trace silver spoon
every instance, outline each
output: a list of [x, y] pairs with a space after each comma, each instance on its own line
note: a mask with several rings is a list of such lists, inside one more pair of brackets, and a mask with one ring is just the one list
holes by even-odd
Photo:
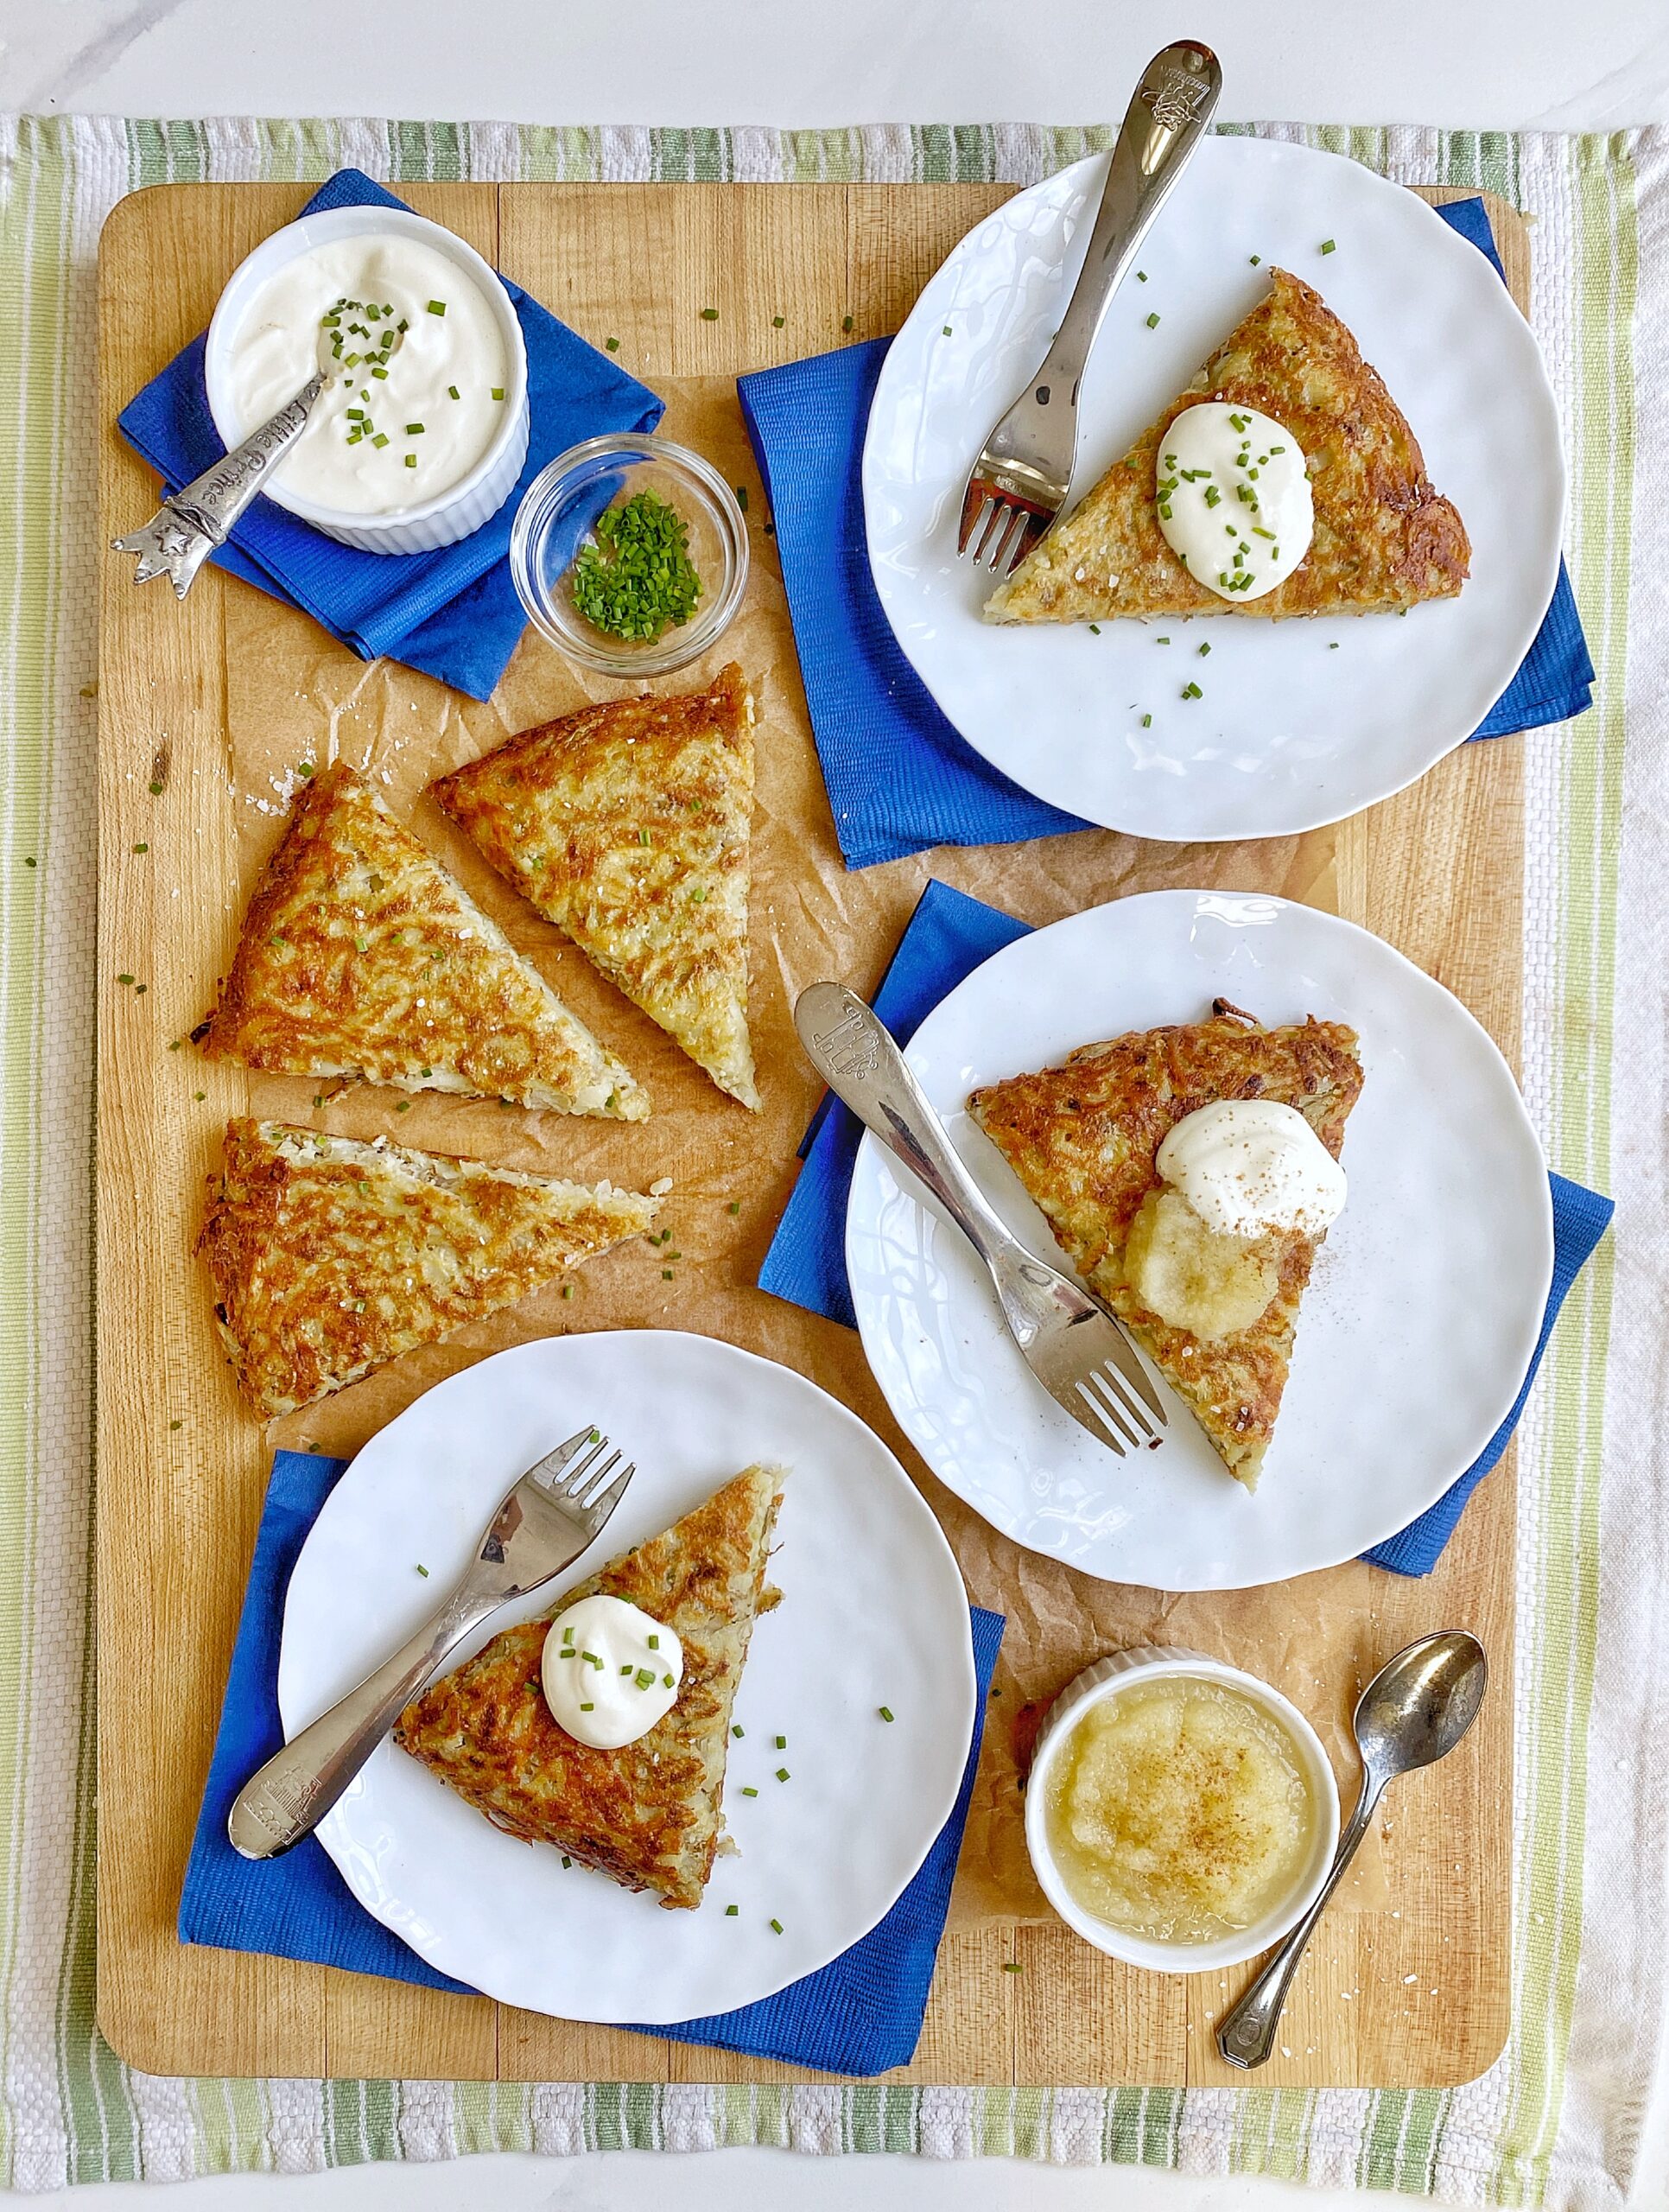
[[1458, 1744], [1479, 1711], [1488, 1681], [1484, 1649], [1469, 1632], [1452, 1629], [1424, 1637], [1399, 1652], [1367, 1685], [1354, 1710], [1353, 1730], [1364, 1767], [1361, 1796], [1319, 1897], [1222, 2020], [1215, 2037], [1221, 2055], [1233, 2067], [1250, 2069], [1268, 2060], [1291, 1981], [1321, 1915], [1367, 1832], [1379, 1800], [1391, 1780], [1441, 1760]]
[[162, 574], [169, 575], [177, 597], [183, 601], [206, 556], [225, 543], [234, 524], [281, 464], [306, 427], [317, 401], [339, 373], [329, 332], [321, 327], [318, 346], [318, 369], [289, 402], [219, 461], [164, 501], [156, 514], [142, 528], [112, 541], [112, 549], [137, 555], [134, 582], [140, 585]]

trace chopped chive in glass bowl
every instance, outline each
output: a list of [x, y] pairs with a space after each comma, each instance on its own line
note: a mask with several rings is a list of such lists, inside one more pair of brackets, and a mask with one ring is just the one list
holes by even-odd
[[750, 563], [746, 525], [733, 490], [701, 455], [659, 437], [627, 433], [585, 441], [557, 458], [530, 485], [514, 518], [510, 551], [512, 578], [529, 619], [550, 644], [581, 664], [617, 677], [645, 677], [670, 673], [700, 658], [726, 631], [742, 599]]

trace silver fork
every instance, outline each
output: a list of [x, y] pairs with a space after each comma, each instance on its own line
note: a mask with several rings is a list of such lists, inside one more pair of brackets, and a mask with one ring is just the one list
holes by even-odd
[[1009, 1231], [980, 1193], [889, 1033], [864, 1001], [842, 985], [822, 981], [803, 990], [795, 1007], [795, 1023], [806, 1053], [830, 1088], [940, 1203], [987, 1263], [1006, 1321], [1031, 1371], [1057, 1403], [1089, 1433], [1118, 1453], [1158, 1439], [1155, 1424], [1168, 1425], [1163, 1402], [1135, 1351], [1110, 1314], [1069, 1278], [1031, 1255]]
[[235, 1849], [248, 1859], [270, 1859], [292, 1847], [324, 1819], [412, 1698], [422, 1689], [459, 1642], [508, 1602], [534, 1592], [574, 1561], [600, 1534], [636, 1471], [631, 1464], [615, 1474], [621, 1456], [596, 1428], [584, 1428], [526, 1471], [502, 1501], [466, 1572], [433, 1616], [390, 1658], [268, 1761], [240, 1791], [228, 1818], [228, 1837]]
[[1221, 69], [1212, 52], [1195, 41], [1182, 41], [1165, 48], [1149, 62], [1133, 98], [1114, 151], [1083, 265], [1050, 351], [1024, 393], [996, 425], [973, 467], [959, 519], [958, 551], [1005, 576], [1044, 534], [1067, 501], [1076, 456], [1080, 380], [1107, 307], [1155, 217], [1215, 113], [1222, 86]]

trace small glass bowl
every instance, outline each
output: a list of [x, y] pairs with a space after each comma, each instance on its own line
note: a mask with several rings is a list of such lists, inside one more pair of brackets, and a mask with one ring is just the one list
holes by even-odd
[[[697, 659], [724, 633], [740, 604], [749, 569], [749, 543], [741, 509], [731, 488], [705, 458], [657, 436], [624, 433], [582, 441], [551, 462], [529, 487], [514, 518], [510, 548], [511, 568], [517, 592], [531, 622], [551, 644], [575, 662], [617, 678], [648, 677], [668, 674]], [[691, 619], [649, 641], [612, 639], [581, 614], [573, 604], [568, 581], [572, 565], [601, 513], [619, 500], [647, 489], [676, 509], [688, 526], [689, 556], [701, 579], [701, 596]]]

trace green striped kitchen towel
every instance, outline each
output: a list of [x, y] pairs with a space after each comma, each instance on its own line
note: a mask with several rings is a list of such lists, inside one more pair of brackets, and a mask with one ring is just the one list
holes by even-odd
[[93, 1726], [88, 1573], [91, 1431], [90, 1170], [93, 1055], [95, 437], [94, 256], [101, 222], [122, 194], [162, 180], [318, 180], [350, 162], [396, 184], [427, 179], [1033, 180], [1109, 140], [1106, 129], [598, 130], [353, 121], [175, 123], [54, 118], [0, 123], [0, 2177], [16, 2187], [512, 2149], [693, 2148], [735, 2143], [1171, 2165], [1202, 2176], [1255, 2171], [1507, 2205], [1612, 2207], [1625, 2190], [1654, 2050], [1666, 1962], [1663, 1864], [1669, 1608], [1669, 1414], [1657, 1384], [1669, 1284], [1661, 990], [1669, 966], [1669, 598], [1663, 588], [1669, 450], [1642, 429], [1669, 380], [1669, 132], [1581, 137], [1380, 130], [1268, 131], [1343, 151], [1396, 178], [1499, 191], [1534, 223], [1534, 321], [1559, 400], [1573, 468], [1569, 563], [1599, 675], [1592, 715], [1527, 737], [1525, 1089], [1555, 1167], [1617, 1198], [1616, 1230], [1577, 1288], [1520, 1432], [1514, 2031], [1503, 2056], [1480, 2081], [1452, 2092], [1023, 2090], [164, 2081], [125, 2068], [96, 2034], [92, 2012]]

